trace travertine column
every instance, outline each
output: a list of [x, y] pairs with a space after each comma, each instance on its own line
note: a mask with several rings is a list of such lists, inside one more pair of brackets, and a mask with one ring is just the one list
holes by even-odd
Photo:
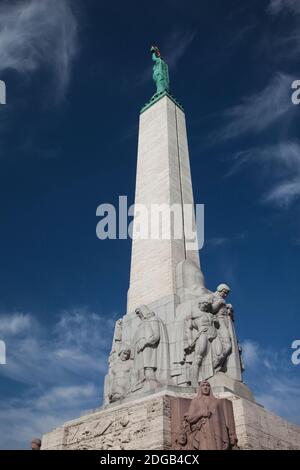
[[[175, 204], [189, 204], [193, 206], [193, 197], [186, 130], [185, 117], [184, 112], [168, 96], [164, 96], [140, 115], [135, 204], [142, 204], [147, 207], [149, 213], [152, 204], [165, 205], [170, 208]], [[127, 313], [131, 312], [141, 304], [149, 304], [162, 298], [176, 293], [176, 279], [175, 272], [177, 263], [186, 259], [191, 260], [199, 267], [199, 255], [197, 250], [192, 251], [188, 249], [188, 229], [191, 225], [181, 209], [182, 220], [180, 229], [181, 233], [179, 239], [175, 239], [172, 225], [170, 239], [165, 239], [160, 235], [160, 239], [133, 239], [132, 248], [130, 283], [128, 298]], [[135, 222], [136, 228], [140, 220], [139, 209], [137, 205]]]

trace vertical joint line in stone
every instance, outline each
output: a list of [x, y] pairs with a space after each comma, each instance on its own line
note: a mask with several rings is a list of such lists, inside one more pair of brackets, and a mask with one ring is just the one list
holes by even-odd
[[181, 170], [180, 153], [179, 143], [178, 128], [177, 110], [177, 106], [175, 104], [175, 114], [176, 132], [177, 148], [178, 164], [179, 174], [180, 194], [181, 201], [182, 219], [183, 238], [184, 246], [184, 257], [186, 261], [186, 250], [185, 229], [185, 225], [184, 214], [183, 201], [182, 180]]

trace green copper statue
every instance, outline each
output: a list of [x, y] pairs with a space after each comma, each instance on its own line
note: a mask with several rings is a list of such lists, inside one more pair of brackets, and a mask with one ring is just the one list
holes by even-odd
[[170, 93], [169, 74], [168, 70], [168, 66], [161, 56], [160, 49], [156, 46], [152, 46], [151, 49], [152, 60], [154, 61], [153, 74], [153, 79], [156, 85], [156, 92], [144, 106], [142, 107], [141, 112], [142, 113], [148, 109], [158, 101], [165, 96], [172, 100], [182, 111], [183, 109], [182, 104]]
[[152, 59], [155, 63], [153, 69], [153, 79], [156, 84], [157, 89], [156, 94], [157, 95], [169, 90], [169, 79], [168, 66], [162, 58], [158, 46], [151, 46]]

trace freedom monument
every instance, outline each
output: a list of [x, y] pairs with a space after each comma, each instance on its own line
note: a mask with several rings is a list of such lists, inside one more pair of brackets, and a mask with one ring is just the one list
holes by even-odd
[[[222, 281], [213, 290], [206, 286], [200, 263], [196, 232], [197, 221], [195, 216], [184, 108], [170, 92], [168, 67], [156, 46], [152, 46], [151, 55], [154, 63], [153, 78], [156, 85], [156, 92], [140, 112], [134, 220], [130, 278], [126, 314], [116, 322], [104, 388], [103, 407], [69, 422], [42, 437], [42, 449], [157, 449], [195, 449], [300, 449], [300, 428], [269, 412], [256, 402], [251, 391], [243, 381], [242, 352], [236, 336], [235, 323], [239, 316], [227, 300], [230, 293], [230, 287]], [[155, 213], [152, 207], [159, 207], [169, 223]], [[147, 220], [140, 215], [143, 211], [147, 213]], [[153, 229], [158, 235], [153, 238]]]

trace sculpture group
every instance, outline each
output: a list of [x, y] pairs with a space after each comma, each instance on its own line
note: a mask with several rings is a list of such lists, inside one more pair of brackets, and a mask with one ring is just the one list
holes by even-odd
[[199, 284], [198, 289], [188, 287], [188, 281], [186, 285], [185, 292], [186, 299], [179, 303], [176, 312], [176, 316], [168, 321], [163, 321], [160, 315], [144, 305], [137, 308], [133, 317], [120, 319], [116, 323], [112, 349], [109, 359], [109, 370], [105, 387], [106, 403], [115, 402], [137, 392], [145, 391], [168, 385], [190, 386], [197, 387], [198, 382], [209, 379], [219, 372], [226, 374], [235, 380], [241, 381], [243, 368], [240, 356], [240, 351], [235, 334], [234, 325], [233, 306], [225, 301], [231, 289], [225, 284], [220, 284], [215, 292], [210, 291]]

